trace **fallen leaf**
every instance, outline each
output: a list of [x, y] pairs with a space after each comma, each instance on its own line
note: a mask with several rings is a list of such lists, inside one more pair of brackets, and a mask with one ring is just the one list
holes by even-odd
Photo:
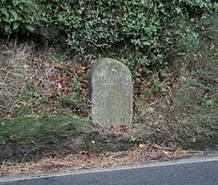
[[144, 144], [139, 144], [139, 148], [143, 149], [148, 147], [148, 145]]

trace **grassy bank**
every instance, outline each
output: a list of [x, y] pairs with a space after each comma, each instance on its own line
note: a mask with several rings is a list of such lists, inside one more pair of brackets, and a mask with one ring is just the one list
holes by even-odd
[[[12, 40], [1, 42], [0, 59], [0, 149], [0, 158], [1, 162], [9, 160], [37, 160], [43, 156], [52, 156], [62, 153], [77, 152], [81, 150], [101, 152], [127, 150], [133, 146], [145, 143], [151, 145], [172, 146], [196, 149], [216, 149], [218, 145], [218, 43], [217, 22], [215, 16], [210, 19], [210, 26], [204, 33], [197, 46], [193, 47], [191, 51], [182, 57], [170, 58], [169, 65], [164, 65], [156, 70], [146, 68], [142, 70], [139, 64], [133, 74], [134, 80], [134, 97], [135, 101], [134, 112], [134, 124], [132, 128], [123, 126], [107, 128], [102, 128], [98, 125], [93, 125], [90, 121], [90, 98], [88, 94], [88, 84], [86, 80], [86, 74], [93, 60], [71, 58], [59, 47], [37, 47], [33, 44], [27, 42], [23, 43]], [[123, 63], [127, 63], [127, 59], [120, 59]], [[128, 58], [133, 62], [137, 58]]]

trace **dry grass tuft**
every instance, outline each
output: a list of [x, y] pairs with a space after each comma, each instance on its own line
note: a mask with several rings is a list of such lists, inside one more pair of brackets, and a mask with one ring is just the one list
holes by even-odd
[[0, 51], [0, 111], [0, 117], [3, 118], [5, 114], [11, 112], [11, 108], [16, 105], [17, 102], [21, 93], [25, 91], [29, 79], [31, 75], [29, 64], [29, 59], [31, 51], [31, 47], [30, 46], [26, 44], [22, 44], [18, 45], [14, 44], [13, 46], [9, 47], [5, 46], [1, 46]]

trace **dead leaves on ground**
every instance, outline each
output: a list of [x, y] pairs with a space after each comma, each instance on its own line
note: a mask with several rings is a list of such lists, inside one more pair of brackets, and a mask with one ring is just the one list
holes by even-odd
[[[82, 61], [76, 64], [72, 65], [67, 61], [60, 63], [55, 63], [52, 61], [42, 58], [35, 58], [33, 63], [31, 67], [32, 67], [33, 73], [31, 81], [28, 91], [30, 91], [30, 94], [38, 101], [38, 106], [34, 107], [37, 112], [43, 112], [43, 104], [49, 104], [52, 110], [55, 106], [60, 108], [60, 104], [62, 105], [64, 99], [69, 97], [73, 94], [76, 94], [76, 98], [81, 100], [85, 99], [89, 100], [88, 89], [88, 83], [85, 78], [88, 68], [88, 63]], [[77, 106], [70, 106], [69, 108], [77, 110], [79, 105]], [[74, 83], [79, 84], [78, 87], [74, 88], [73, 85]], [[33, 95], [37, 94], [37, 96], [33, 96]]]
[[202, 152], [187, 150], [183, 150], [182, 148], [172, 147], [164, 147], [157, 145], [138, 144], [138, 146], [128, 151], [123, 151], [111, 153], [110, 152], [103, 154], [98, 154], [91, 150], [87, 151], [82, 151], [76, 154], [71, 154], [59, 155], [53, 158], [44, 158], [36, 162], [17, 163], [15, 164], [5, 163], [0, 166], [0, 175], [3, 176], [11, 174], [31, 174], [35, 173], [56, 172], [61, 172], [65, 171], [82, 169], [99, 168], [103, 168], [107, 167], [120, 165], [135, 164], [161, 161], [178, 159], [195, 155], [201, 155]]
[[119, 124], [121, 125], [115, 125], [110, 127], [110, 131], [112, 131], [116, 133], [121, 133], [126, 132], [131, 128], [127, 125]]

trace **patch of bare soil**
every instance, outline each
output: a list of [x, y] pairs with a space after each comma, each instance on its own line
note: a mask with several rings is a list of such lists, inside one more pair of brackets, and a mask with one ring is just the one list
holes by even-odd
[[133, 148], [130, 150], [111, 153], [98, 154], [91, 150], [85, 151], [81, 151], [76, 154], [72, 154], [58, 155], [54, 157], [49, 157], [43, 158], [37, 162], [10, 163], [3, 163], [0, 167], [0, 176], [16, 175], [27, 174], [37, 174], [44, 173], [61, 172], [75, 170], [97, 168], [103, 168], [122, 165], [139, 164], [143, 163], [163, 161], [172, 160], [203, 154], [202, 152], [198, 151], [188, 150], [184, 150], [180, 148], [176, 147], [164, 147], [157, 145], [153, 145], [139, 144], [138, 146]]

